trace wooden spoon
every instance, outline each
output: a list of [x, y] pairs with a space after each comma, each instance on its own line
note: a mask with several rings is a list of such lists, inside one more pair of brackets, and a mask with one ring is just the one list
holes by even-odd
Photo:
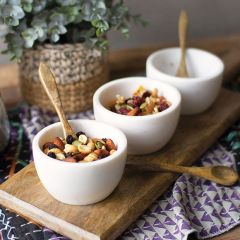
[[186, 45], [187, 31], [188, 17], [186, 11], [181, 11], [179, 19], [179, 43], [181, 51], [181, 58], [179, 66], [177, 71], [176, 76], [181, 77], [189, 77], [187, 70], [186, 63]]
[[51, 70], [46, 64], [41, 62], [39, 68], [39, 74], [40, 80], [43, 86], [57, 113], [61, 123], [62, 123], [64, 135], [65, 139], [69, 135], [76, 137], [74, 132], [71, 127], [67, 119], [63, 110], [62, 105], [59, 94], [56, 82], [55, 77]]
[[234, 184], [239, 178], [238, 174], [232, 169], [229, 167], [223, 166], [201, 167], [187, 167], [171, 164], [166, 163], [150, 164], [149, 163], [145, 165], [139, 164], [128, 164], [128, 168], [129, 167], [135, 170], [143, 171], [158, 172], [163, 171], [167, 171], [181, 173], [186, 173], [195, 176], [201, 177], [208, 180], [218, 183], [225, 186], [230, 186]]

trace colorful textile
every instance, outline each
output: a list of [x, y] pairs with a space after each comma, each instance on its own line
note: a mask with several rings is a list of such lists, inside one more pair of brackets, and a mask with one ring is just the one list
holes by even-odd
[[[240, 188], [239, 183], [232, 187], [224, 187], [202, 179], [183, 174], [178, 179], [174, 185], [161, 197], [132, 225], [119, 238], [125, 240], [142, 239], [146, 240], [159, 239], [173, 239], [182, 240], [187, 238], [190, 234], [196, 234], [197, 238], [202, 239], [208, 238], [224, 232], [230, 229], [240, 223]], [[0, 155], [0, 182], [6, 180], [10, 172], [17, 171], [31, 161], [30, 141], [37, 132], [45, 126], [58, 120], [56, 116], [27, 106], [22, 107], [10, 113], [11, 129], [11, 143], [6, 151]], [[42, 228], [27, 221], [2, 207], [0, 210], [0, 232], [4, 240], [11, 239], [34, 239], [38, 240], [53, 239], [68, 239], [46, 228]], [[198, 164], [207, 166], [221, 164], [240, 169], [238, 164], [240, 153], [240, 129], [238, 124], [233, 127], [229, 132], [202, 157]], [[87, 112], [70, 116], [71, 119], [78, 118], [93, 118], [91, 110]], [[9, 163], [16, 159], [16, 167]]]
[[[196, 233], [199, 239], [209, 238], [224, 232], [239, 224], [240, 210], [240, 186], [237, 184], [231, 188], [218, 185], [209, 181], [183, 174], [178, 179], [172, 188], [167, 191], [159, 200], [154, 203], [152, 207], [135, 222], [123, 235], [121, 239], [127, 240], [138, 239], [155, 239], [153, 240], [168, 239], [185, 240], [192, 233]], [[227, 166], [234, 167], [234, 160], [233, 156], [217, 143], [201, 159], [201, 164], [205, 166], [218, 165], [222, 164]]]

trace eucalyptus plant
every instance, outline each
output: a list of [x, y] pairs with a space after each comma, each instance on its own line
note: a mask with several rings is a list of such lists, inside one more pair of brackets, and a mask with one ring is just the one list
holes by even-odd
[[128, 37], [130, 24], [131, 21], [138, 22], [145, 24], [139, 15], [131, 15], [128, 8], [122, 0], [35, 0], [0, 0], [0, 23], [7, 26], [7, 31], [4, 37], [8, 48], [3, 52], [10, 54], [11, 59], [20, 59], [24, 48], [35, 48], [38, 44], [49, 43], [72, 43], [83, 42], [91, 46], [98, 47], [105, 50], [108, 46], [108, 42], [106, 38], [106, 33], [111, 29], [119, 30], [126, 37]]

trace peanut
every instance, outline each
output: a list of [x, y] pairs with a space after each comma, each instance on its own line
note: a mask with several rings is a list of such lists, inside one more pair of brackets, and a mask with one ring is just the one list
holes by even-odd
[[56, 153], [54, 154], [63, 153], [62, 150], [61, 150], [58, 148], [53, 148], [49, 150], [48, 153], [51, 152]]
[[73, 141], [72, 145], [79, 147], [77, 146], [81, 145], [81, 142], [78, 140], [74, 140], [76, 141]]
[[90, 154], [86, 156], [83, 160], [87, 162], [91, 162], [97, 160], [98, 159], [98, 155], [95, 153], [90, 153]]
[[88, 154], [92, 152], [91, 148], [89, 146], [83, 145], [79, 145], [78, 147], [78, 151], [81, 153]]
[[62, 153], [57, 153], [56, 156], [57, 159], [60, 160], [64, 160], [65, 159], [65, 155]]
[[78, 139], [82, 144], [86, 144], [88, 140], [87, 136], [83, 134], [81, 134]]
[[92, 152], [95, 148], [95, 144], [92, 142], [90, 142], [86, 145], [91, 148], [91, 150]]
[[153, 98], [157, 98], [158, 96], [158, 89], [156, 88], [155, 87], [152, 91], [152, 96]]
[[78, 151], [78, 147], [74, 145], [68, 144], [66, 144], [64, 150], [65, 153], [77, 153]]

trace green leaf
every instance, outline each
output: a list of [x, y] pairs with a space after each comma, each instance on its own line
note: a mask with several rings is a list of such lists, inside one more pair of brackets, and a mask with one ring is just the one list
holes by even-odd
[[7, 47], [7, 52], [13, 59], [20, 58], [24, 48], [29, 48], [34, 47], [38, 44], [47, 42], [51, 42], [55, 43], [59, 41], [70, 43], [77, 42], [84, 42], [89, 46], [104, 49], [108, 49], [108, 42], [105, 38], [110, 29], [114, 29], [120, 31], [126, 38], [129, 35], [130, 21], [138, 23], [142, 22], [140, 15], [132, 15], [124, 1], [120, 0], [33, 0], [0, 0], [0, 23], [6, 25], [11, 35], [4, 34]]
[[5, 20], [6, 24], [10, 26], [17, 26], [19, 24], [19, 20], [12, 17], [6, 17]]
[[0, 0], [0, 5], [4, 5], [8, 2], [6, 0]]
[[230, 142], [234, 140], [238, 135], [237, 131], [233, 131], [229, 133], [226, 138], [226, 141]]
[[240, 142], [237, 142], [233, 144], [232, 149], [233, 150], [240, 150]]
[[52, 34], [51, 36], [51, 40], [52, 42], [56, 42], [59, 41], [59, 37], [60, 38], [58, 34]]
[[100, 28], [99, 27], [96, 31], [96, 36], [99, 37], [101, 36], [102, 32]]
[[23, 7], [24, 11], [29, 12], [33, 11], [32, 10], [32, 5], [30, 4], [24, 4]]

